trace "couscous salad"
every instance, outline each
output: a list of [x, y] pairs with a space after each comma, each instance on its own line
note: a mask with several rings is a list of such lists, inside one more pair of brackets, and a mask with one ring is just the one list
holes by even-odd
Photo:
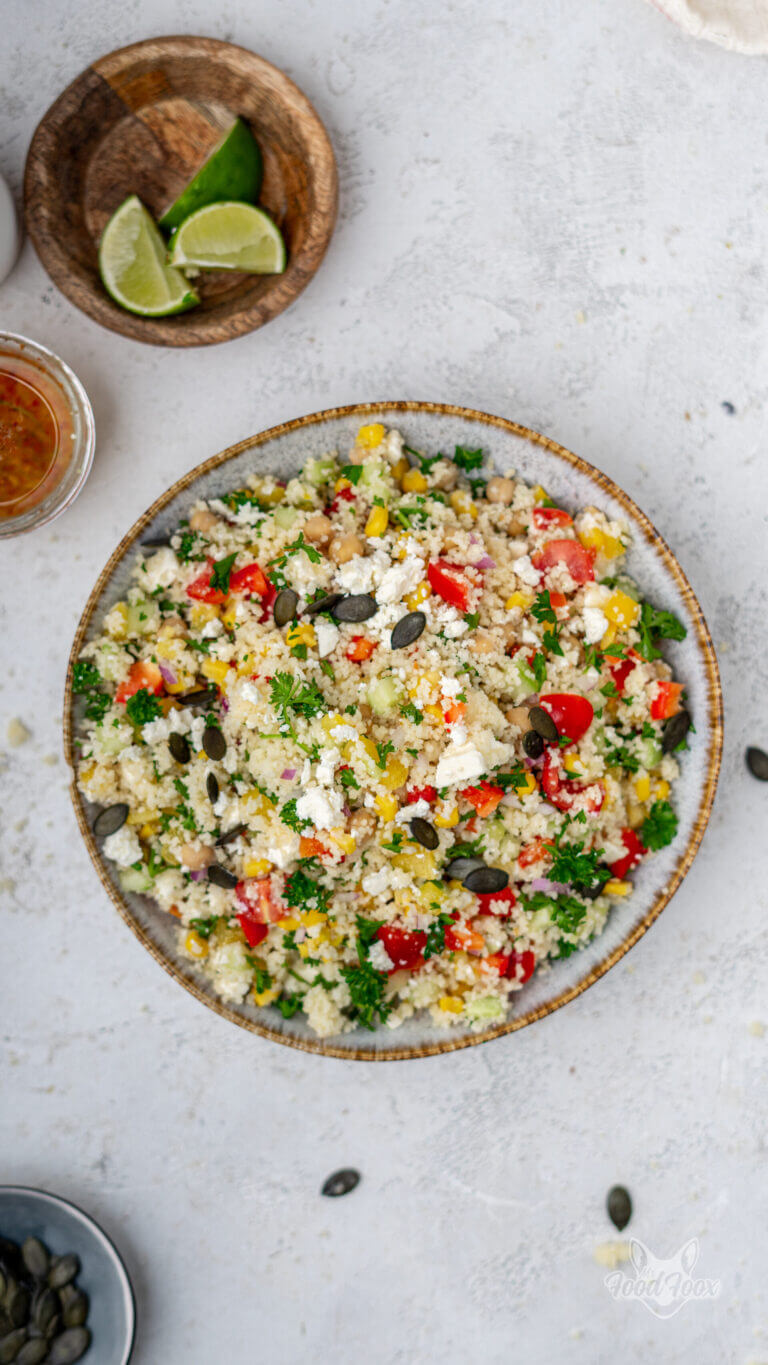
[[539, 967], [576, 951], [601, 932], [615, 899], [632, 894], [632, 869], [675, 837], [677, 821], [670, 797], [691, 722], [683, 690], [660, 653], [660, 641], [686, 634], [674, 615], [649, 603], [622, 570], [628, 527], [593, 507], [568, 511], [514, 474], [484, 476], [482, 451], [458, 447], [449, 455], [409, 450], [398, 431], [364, 425], [347, 455], [321, 454], [286, 484], [258, 474], [220, 499], [195, 503], [168, 544], [145, 548], [126, 599], [113, 607], [74, 667], [73, 688], [85, 705], [77, 783], [87, 799], [100, 807], [93, 827], [125, 890], [145, 893], [178, 920], [179, 947], [225, 1001], [275, 1007], [287, 1018], [302, 1009], [316, 1034], [329, 1035], [361, 1025], [394, 1027], [421, 1009], [440, 1025], [488, 1026]]

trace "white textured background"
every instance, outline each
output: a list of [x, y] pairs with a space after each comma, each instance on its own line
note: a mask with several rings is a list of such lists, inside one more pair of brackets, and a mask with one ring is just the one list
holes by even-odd
[[[641, 0], [433, 2], [429, 0], [202, 0], [4, 1], [0, 50], [0, 166], [18, 192], [32, 128], [59, 90], [100, 52], [154, 33], [191, 32], [233, 39], [264, 54], [300, 82], [328, 125], [340, 162], [341, 219], [324, 268], [296, 306], [261, 332], [221, 348], [158, 352], [100, 330], [54, 290], [27, 243], [20, 266], [0, 290], [0, 325], [38, 338], [67, 357], [92, 394], [99, 436], [95, 469], [77, 505], [53, 527], [0, 548], [0, 745], [9, 719], [19, 715], [34, 733], [3, 771], [0, 1154], [3, 1180], [41, 1184], [88, 1206], [121, 1243], [135, 1280], [141, 1321], [135, 1365], [337, 1362], [342, 1365], [655, 1361], [716, 1365], [768, 1360], [765, 1039], [754, 1024], [766, 1020], [765, 790], [746, 774], [744, 743], [768, 743], [764, 646], [766, 507], [765, 436], [768, 207], [766, 63], [690, 42]], [[217, 1020], [163, 975], [111, 910], [78, 839], [58, 748], [66, 651], [88, 590], [120, 534], [170, 481], [220, 447], [280, 420], [343, 401], [385, 397], [450, 399], [511, 416], [555, 437], [608, 471], [640, 502], [678, 553], [710, 618], [724, 674], [729, 734], [720, 793], [707, 839], [682, 890], [632, 956], [571, 1006], [524, 1032], [455, 1056], [374, 1067], [283, 1051]], [[611, 1235], [603, 1197], [617, 1179], [633, 1191], [633, 1231], [662, 1256], [700, 1237], [699, 1275], [722, 1280], [722, 1294], [665, 1322], [608, 1295], [592, 1251]], [[323, 1177], [345, 1163], [364, 1173], [357, 1192], [338, 1202], [318, 1197]]]

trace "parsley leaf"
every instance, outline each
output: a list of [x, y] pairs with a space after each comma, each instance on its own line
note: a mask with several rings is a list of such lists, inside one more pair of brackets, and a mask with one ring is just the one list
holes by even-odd
[[409, 702], [400, 707], [401, 715], [413, 721], [414, 724], [421, 724], [423, 720], [423, 712], [417, 708], [413, 702]]
[[640, 833], [642, 842], [647, 849], [656, 851], [670, 844], [676, 836], [678, 825], [678, 819], [672, 807], [667, 800], [654, 802], [642, 826]]
[[72, 691], [76, 694], [82, 694], [86, 695], [85, 711], [86, 717], [98, 723], [102, 723], [106, 712], [111, 704], [109, 695], [100, 689], [101, 676], [95, 665], [89, 661], [79, 661], [73, 666]]
[[680, 641], [688, 635], [686, 629], [674, 614], [668, 611], [655, 609], [649, 602], [643, 602], [638, 627], [640, 634], [640, 641], [637, 648], [641, 656], [648, 661], [661, 657], [661, 651], [656, 647], [659, 639], [669, 639]]
[[387, 981], [387, 974], [376, 970], [367, 958], [368, 949], [383, 921], [367, 920], [358, 915], [356, 921], [358, 934], [357, 949], [359, 965], [341, 969], [341, 974], [348, 986], [351, 998], [350, 1017], [357, 1020], [366, 1028], [373, 1029], [376, 1016], [383, 1024], [392, 1009], [384, 1000], [384, 991]]
[[358, 789], [360, 785], [352, 769], [348, 767], [343, 767], [339, 772], [339, 779], [343, 788]]
[[126, 714], [134, 725], [141, 726], [159, 717], [162, 713], [161, 707], [156, 697], [151, 694], [147, 688], [142, 688], [127, 699], [126, 706]]
[[532, 662], [530, 666], [536, 683], [537, 690], [540, 692], [546, 680], [546, 660], [544, 654], [539, 652], [534, 655]]
[[377, 766], [382, 770], [386, 768], [386, 761], [388, 754], [394, 751], [395, 747], [394, 743], [390, 741], [376, 741], [377, 759]]
[[404, 445], [403, 450], [419, 461], [420, 471], [426, 475], [430, 472], [435, 463], [444, 457], [439, 454], [429, 458], [413, 448]]
[[270, 681], [270, 702], [278, 712], [281, 723], [293, 734], [289, 713], [291, 711], [305, 719], [309, 719], [326, 709], [326, 703], [322, 691], [314, 680], [308, 683], [286, 672], [278, 672]]
[[483, 460], [483, 452], [482, 448], [473, 450], [456, 445], [454, 455], [454, 462], [460, 468], [466, 471], [482, 466]]
[[190, 921], [191, 926], [201, 939], [208, 940], [216, 927], [218, 916], [211, 916], [206, 918], [195, 918]]
[[284, 804], [280, 812], [280, 818], [283, 823], [295, 832], [300, 833], [311, 825], [311, 821], [301, 817], [297, 813], [297, 798], [293, 798]]
[[427, 930], [424, 952], [424, 961], [443, 952], [445, 948], [445, 930], [453, 922], [451, 916], [446, 913], [440, 913], [430, 924]]
[[298, 1011], [302, 1005], [302, 999], [299, 994], [282, 996], [275, 1002], [284, 1019], [291, 1019]]
[[225, 594], [229, 591], [230, 574], [238, 553], [234, 552], [213, 564], [209, 581], [209, 587]]
[[604, 849], [595, 849], [584, 853], [585, 839], [563, 845], [562, 840], [566, 830], [573, 821], [567, 816], [555, 838], [551, 853], [551, 864], [548, 875], [552, 881], [572, 885], [590, 890], [608, 880], [611, 875], [609, 868], [599, 865]]
[[340, 472], [340, 476], [346, 479], [351, 483], [356, 486], [359, 482], [364, 470], [363, 464], [348, 464], [341, 467]]
[[286, 879], [283, 891], [283, 897], [289, 906], [303, 910], [310, 908], [326, 912], [329, 906], [330, 894], [320, 883], [308, 875], [304, 869], [300, 867]]
[[479, 612], [469, 613], [463, 613], [463, 619], [470, 629], [471, 630], [476, 629], [479, 624], [479, 618], [480, 620]]
[[206, 559], [205, 547], [209, 544], [208, 539], [202, 538], [197, 531], [187, 529], [181, 533], [180, 542], [175, 552], [179, 561], [183, 563], [201, 561]]

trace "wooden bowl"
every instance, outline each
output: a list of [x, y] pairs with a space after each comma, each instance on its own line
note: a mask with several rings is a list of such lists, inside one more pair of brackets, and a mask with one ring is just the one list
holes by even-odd
[[[338, 184], [334, 154], [326, 132], [314, 108], [290, 79], [267, 61], [246, 49], [213, 39], [181, 36], [147, 40], [112, 52], [88, 67], [54, 102], [35, 131], [26, 161], [24, 195], [27, 229], [47, 272], [69, 300], [99, 323], [134, 340], [169, 346], [205, 345], [233, 339], [262, 326], [290, 305], [316, 272], [328, 245], [336, 219]], [[281, 276], [257, 276], [234, 272], [204, 272], [196, 282], [202, 301], [196, 309], [175, 317], [148, 319], [124, 311], [106, 293], [99, 278], [97, 252], [102, 231], [113, 212], [130, 193], [137, 193], [157, 218], [177, 197], [238, 115], [249, 123], [264, 155], [264, 178], [259, 203], [277, 222], [287, 242], [288, 266]]]
[[64, 703], [64, 752], [73, 771], [82, 729], [82, 699], [72, 694], [72, 669], [84, 645], [100, 632], [105, 615], [127, 590], [140, 541], [166, 537], [196, 499], [214, 497], [243, 484], [249, 473], [273, 473], [286, 479], [296, 473], [311, 452], [348, 451], [362, 422], [380, 421], [401, 430], [410, 446], [432, 452], [463, 446], [486, 449], [491, 469], [515, 468], [526, 481], [545, 485], [559, 505], [574, 509], [593, 503], [629, 522], [633, 538], [626, 567], [653, 601], [674, 611], [688, 629], [685, 641], [665, 643], [665, 654], [685, 686], [696, 728], [672, 795], [680, 824], [674, 842], [643, 863], [634, 875], [635, 894], [614, 904], [602, 933], [580, 951], [539, 972], [512, 998], [506, 1018], [474, 1033], [465, 1023], [446, 1032], [419, 1014], [394, 1031], [382, 1026], [370, 1034], [363, 1028], [325, 1039], [312, 1034], [302, 1013], [286, 1021], [276, 1008], [223, 1002], [176, 945], [178, 923], [146, 897], [122, 891], [114, 866], [104, 857], [90, 825], [99, 808], [88, 805], [72, 780], [71, 793], [80, 830], [105, 890], [136, 937], [173, 978], [221, 1017], [274, 1041], [314, 1053], [365, 1061], [419, 1058], [479, 1044], [539, 1020], [581, 994], [621, 959], [658, 917], [688, 872], [704, 833], [714, 798], [722, 751], [722, 700], [717, 664], [710, 634], [693, 590], [669, 547], [632, 499], [607, 476], [550, 439], [506, 419], [449, 404], [403, 401], [355, 405], [311, 414], [253, 436], [214, 456], [182, 477], [147, 509], [117, 546], [91, 592], [76, 633], [70, 656]]

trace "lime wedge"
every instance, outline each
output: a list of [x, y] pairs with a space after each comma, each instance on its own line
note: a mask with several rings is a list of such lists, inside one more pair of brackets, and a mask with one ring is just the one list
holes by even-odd
[[107, 291], [116, 302], [129, 311], [147, 317], [160, 317], [185, 311], [199, 302], [199, 298], [182, 273], [166, 264], [166, 244], [154, 221], [138, 197], [132, 194], [117, 209], [104, 230], [99, 249], [99, 268], [102, 281]]
[[238, 118], [179, 197], [159, 220], [160, 227], [167, 231], [173, 231], [190, 215], [208, 204], [224, 200], [256, 201], [261, 187], [263, 167], [260, 150], [247, 124]]
[[172, 237], [169, 245], [170, 265], [185, 268], [234, 270], [259, 274], [281, 273], [285, 269], [286, 259], [285, 245], [280, 231], [266, 213], [251, 205], [238, 202], [219, 202], [202, 208], [185, 220]]

